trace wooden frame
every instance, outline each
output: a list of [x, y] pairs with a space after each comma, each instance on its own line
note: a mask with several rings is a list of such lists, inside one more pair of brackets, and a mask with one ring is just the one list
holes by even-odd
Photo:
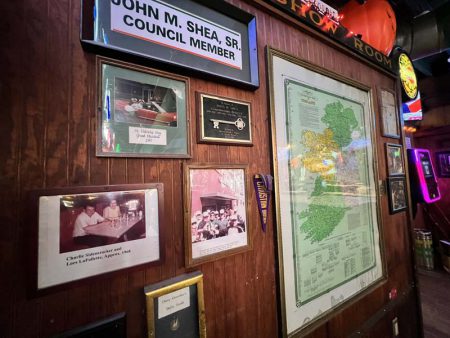
[[35, 295], [66, 287], [83, 279], [143, 265], [158, 264], [163, 260], [162, 240], [163, 236], [163, 185], [159, 183], [148, 184], [72, 187], [30, 191], [29, 198], [30, 211], [29, 220], [35, 220], [30, 231], [30, 264], [32, 273], [29, 286], [31, 294]]
[[394, 214], [403, 211], [407, 209], [406, 181], [406, 177], [390, 177], [387, 179], [388, 183], [388, 190], [389, 208], [390, 214]]
[[247, 165], [184, 165], [184, 200], [185, 222], [185, 262], [187, 267], [194, 266], [209, 261], [219, 259], [228, 255], [245, 251], [251, 249], [251, 228], [247, 210], [249, 185], [247, 171]]
[[387, 172], [389, 177], [396, 176], [401, 176], [405, 175], [405, 168], [403, 158], [403, 149], [402, 145], [389, 143], [386, 143], [385, 146], [386, 156], [386, 160]]
[[[148, 338], [181, 337], [206, 338], [206, 325], [203, 286], [203, 276], [201, 272], [194, 272], [192, 273], [183, 275], [145, 287], [144, 291], [146, 300]], [[181, 326], [183, 331], [176, 332]]]
[[110, 157], [142, 157], [165, 158], [190, 158], [189, 113], [189, 79], [178, 75], [97, 56], [97, 83], [98, 87], [97, 104], [98, 113], [97, 122], [97, 134], [96, 155]]
[[197, 98], [198, 124], [198, 141], [202, 143], [227, 144], [244, 145], [252, 145], [251, 105], [251, 103], [220, 96], [197, 92]]
[[382, 88], [378, 88], [378, 100], [380, 112], [382, 136], [396, 139], [400, 139], [400, 126], [398, 105], [399, 103], [395, 91], [388, 89]]
[[[381, 213], [377, 166], [377, 152], [371, 88], [367, 86], [269, 47], [267, 52], [274, 165], [280, 292], [283, 337], [296, 337], [308, 334], [328, 320], [333, 312], [359, 300], [384, 282], [386, 274], [381, 227]], [[329, 251], [321, 253], [319, 249], [331, 248], [338, 236], [341, 240], [355, 234], [350, 227], [344, 224], [364, 224], [362, 230], [371, 240], [366, 242], [362, 237], [357, 241], [367, 247], [367, 255], [357, 250], [353, 251], [341, 242], [339, 254], [359, 260], [354, 272], [330, 274], [325, 265], [317, 263], [317, 259], [325, 259]], [[313, 274], [308, 266], [322, 276], [335, 276], [332, 281], [321, 281], [317, 276], [317, 282], [305, 280]], [[342, 260], [331, 267], [340, 271], [348, 271]], [[359, 153], [367, 165], [362, 168], [359, 160], [355, 160], [353, 153]], [[318, 226], [305, 226], [320, 219]], [[342, 162], [333, 154], [338, 151], [342, 157]], [[342, 163], [354, 163], [356, 168], [348, 167]], [[345, 199], [349, 195], [354, 196], [354, 202]], [[339, 217], [334, 214], [320, 215], [332, 212], [340, 212]], [[349, 217], [361, 217], [354, 222]], [[315, 254], [307, 256], [305, 249]], [[322, 158], [324, 151], [331, 156]], [[339, 204], [333, 202], [336, 198], [340, 200]], [[327, 211], [326, 205], [334, 207]], [[313, 153], [316, 147], [320, 154]], [[361, 188], [354, 187], [363, 182]], [[331, 224], [325, 228], [322, 224]]]

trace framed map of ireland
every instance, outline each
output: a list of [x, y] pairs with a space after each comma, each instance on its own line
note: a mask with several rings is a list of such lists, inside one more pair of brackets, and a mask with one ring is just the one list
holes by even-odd
[[374, 145], [372, 106], [370, 88], [284, 54], [270, 48], [268, 53], [271, 94], [271, 114], [276, 194], [278, 246], [281, 297], [283, 317], [283, 336], [288, 337], [296, 335], [319, 319], [331, 314], [333, 310], [342, 306], [355, 296], [364, 292], [382, 280], [384, 273], [379, 234], [380, 218], [379, 201], [374, 160], [376, 153]]

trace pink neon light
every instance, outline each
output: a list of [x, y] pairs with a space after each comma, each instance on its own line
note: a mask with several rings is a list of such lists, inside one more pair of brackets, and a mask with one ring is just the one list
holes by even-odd
[[[416, 149], [412, 150], [414, 151], [414, 159], [421, 187], [421, 189], [424, 199], [426, 203], [432, 203], [441, 199], [440, 190], [439, 192], [439, 187], [437, 184], [436, 178], [433, 165], [431, 161], [431, 158], [429, 150], [416, 148]], [[427, 153], [433, 175], [433, 178], [436, 183], [438, 194], [438, 196], [434, 198], [431, 198], [428, 191], [425, 178], [423, 171], [422, 165], [421, 165], [419, 157], [419, 153]]]

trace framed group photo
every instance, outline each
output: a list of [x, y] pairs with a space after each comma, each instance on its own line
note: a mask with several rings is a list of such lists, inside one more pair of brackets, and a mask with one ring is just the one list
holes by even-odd
[[189, 80], [185, 77], [97, 56], [98, 98], [97, 156], [122, 157], [190, 158], [188, 111]]
[[147, 338], [169, 337], [176, 338], [188, 337], [193, 338], [206, 338], [206, 329], [205, 310], [203, 288], [203, 276], [201, 272], [197, 271], [179, 276], [154, 284], [145, 287], [144, 290], [146, 300], [147, 320]]
[[184, 169], [185, 223], [185, 234], [186, 266], [193, 266], [211, 260], [217, 259], [231, 254], [248, 250], [251, 246], [251, 240], [247, 208], [248, 202], [248, 188], [247, 165], [185, 165]]
[[163, 186], [158, 184], [151, 184], [58, 188], [46, 190], [33, 191], [30, 196], [32, 215], [37, 221], [32, 230], [31, 256], [33, 271], [31, 291], [40, 291], [101, 274], [144, 264], [157, 263], [162, 259], [161, 254]]

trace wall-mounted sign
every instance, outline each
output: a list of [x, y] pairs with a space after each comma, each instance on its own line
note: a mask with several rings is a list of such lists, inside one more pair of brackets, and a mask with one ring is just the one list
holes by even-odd
[[417, 79], [413, 65], [411, 60], [406, 53], [400, 53], [398, 57], [398, 61], [399, 73], [400, 78], [404, 92], [409, 100], [412, 100], [416, 98], [418, 93], [418, 84]]
[[221, 1], [210, 2], [202, 0], [187, 0], [183, 1], [171, 0], [162, 1], [156, 0], [113, 0], [105, 1], [83, 0], [83, 21], [81, 39], [85, 44], [117, 50], [162, 62], [236, 81], [245, 86], [255, 88], [259, 87], [256, 35], [256, 21], [255, 17], [231, 5]]
[[[327, 14], [321, 14], [321, 10], [317, 6], [313, 5], [313, 1], [299, 0], [262, 0], [273, 5], [311, 27], [322, 32], [333, 39], [338, 41], [365, 58], [394, 74], [396, 70], [391, 58], [385, 55], [363, 41], [347, 29], [333, 20]], [[261, 2], [259, 0], [254, 1]]]

